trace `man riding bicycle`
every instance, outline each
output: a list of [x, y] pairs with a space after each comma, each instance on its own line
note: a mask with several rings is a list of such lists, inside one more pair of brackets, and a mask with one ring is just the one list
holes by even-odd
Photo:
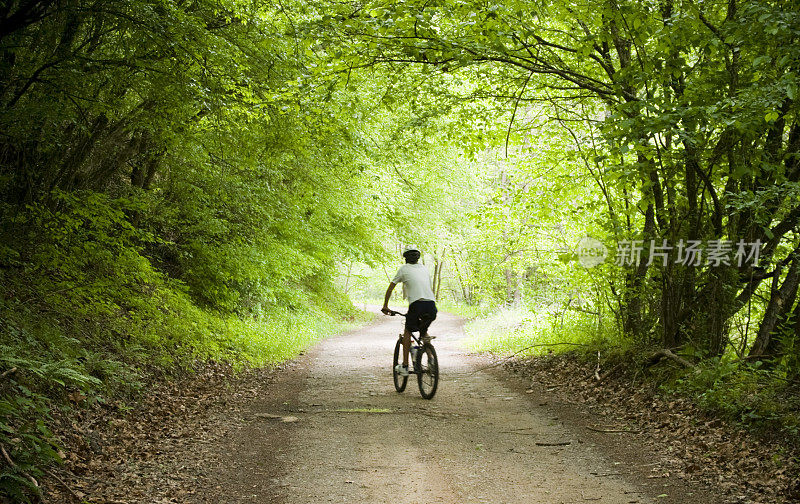
[[432, 321], [436, 319], [437, 311], [434, 294], [431, 287], [430, 273], [426, 266], [418, 263], [422, 253], [414, 246], [405, 246], [403, 253], [406, 263], [401, 266], [388, 286], [385, 296], [384, 304], [381, 311], [385, 314], [391, 314], [388, 304], [391, 295], [396, 285], [403, 282], [409, 304], [405, 322], [405, 329], [403, 339], [403, 358], [402, 365], [398, 364], [395, 371], [402, 376], [409, 376], [408, 366], [411, 332], [419, 331], [423, 339], [428, 337], [427, 331]]

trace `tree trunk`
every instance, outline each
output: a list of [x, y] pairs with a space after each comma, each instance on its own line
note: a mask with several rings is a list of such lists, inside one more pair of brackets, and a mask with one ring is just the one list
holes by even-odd
[[[626, 275], [626, 283], [623, 293], [623, 331], [637, 340], [643, 339], [649, 333], [649, 324], [644, 314], [645, 296], [645, 280], [648, 268], [647, 261], [643, 259], [638, 265], [633, 265], [635, 269]], [[646, 211], [643, 237], [645, 242], [654, 236], [655, 218], [653, 205], [649, 204]]]
[[435, 287], [434, 292], [436, 301], [438, 301], [441, 287], [442, 279], [442, 273], [444, 262], [444, 250], [443, 248], [442, 256], [440, 262], [439, 260], [437, 266], [437, 270], [435, 273]]
[[468, 287], [465, 283], [463, 276], [458, 265], [457, 256], [454, 256], [453, 263], [458, 278], [462, 293], [462, 298], [465, 303], [471, 304], [471, 296]]
[[773, 358], [778, 350], [778, 335], [782, 325], [786, 320], [796, 298], [798, 286], [800, 282], [800, 262], [796, 255], [792, 260], [782, 285], [778, 289], [778, 279], [780, 275], [776, 274], [773, 280], [770, 298], [758, 333], [747, 358]]

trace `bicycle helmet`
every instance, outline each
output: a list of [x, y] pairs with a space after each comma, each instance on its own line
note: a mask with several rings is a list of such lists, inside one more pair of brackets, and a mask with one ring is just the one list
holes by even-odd
[[406, 245], [403, 250], [402, 255], [404, 257], [410, 252], [416, 252], [421, 255], [421, 253], [419, 249], [414, 245]]

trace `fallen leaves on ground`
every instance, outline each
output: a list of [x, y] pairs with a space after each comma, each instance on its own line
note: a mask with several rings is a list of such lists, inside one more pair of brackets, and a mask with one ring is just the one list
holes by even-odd
[[[181, 378], [155, 382], [145, 389], [134, 407], [130, 409], [120, 402], [74, 409], [71, 413], [60, 412], [54, 419], [54, 431], [63, 443], [63, 466], [54, 469], [44, 483], [47, 503], [75, 503], [80, 497], [84, 502], [113, 504], [152, 503], [185, 503], [197, 490], [200, 482], [220, 457], [215, 451], [216, 441], [224, 438], [233, 427], [223, 418], [257, 396], [272, 379], [272, 371], [263, 369], [235, 373], [229, 365], [209, 363], [196, 372], [187, 374]], [[76, 402], [86, 398], [75, 396]]]
[[779, 441], [767, 441], [703, 412], [687, 398], [660, 393], [655, 384], [633, 371], [617, 373], [607, 378], [598, 386], [594, 377], [595, 366], [573, 354], [562, 354], [526, 359], [509, 360], [505, 365], [512, 371], [544, 387], [547, 393], [555, 395], [562, 402], [583, 404], [607, 429], [639, 431], [649, 448], [662, 455], [662, 464], [654, 469], [654, 478], [670, 472], [684, 479], [713, 485], [723, 490], [732, 501], [759, 503], [800, 502], [800, 453], [794, 452]]

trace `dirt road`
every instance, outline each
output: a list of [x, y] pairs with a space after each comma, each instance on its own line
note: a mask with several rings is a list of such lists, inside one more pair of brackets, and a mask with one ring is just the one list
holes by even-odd
[[202, 493], [202, 502], [311, 504], [316, 503], [584, 503], [623, 504], [661, 502], [695, 502], [691, 497], [661, 494], [659, 489], [635, 480], [625, 466], [593, 444], [584, 432], [561, 422], [554, 412], [492, 374], [479, 369], [482, 362], [465, 354], [461, 320], [442, 313], [432, 329], [440, 361], [441, 379], [438, 395], [431, 401], [421, 399], [413, 375], [404, 394], [394, 392], [390, 367], [391, 353], [402, 319], [389, 317], [369, 327], [323, 341], [270, 385], [271, 394], [247, 406], [242, 427], [228, 434], [223, 460], [211, 470], [211, 489]]

